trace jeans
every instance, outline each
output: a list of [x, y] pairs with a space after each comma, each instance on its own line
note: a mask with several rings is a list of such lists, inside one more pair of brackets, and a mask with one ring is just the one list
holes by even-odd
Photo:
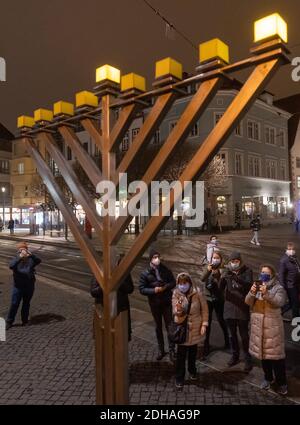
[[267, 381], [272, 382], [274, 378], [274, 374], [275, 376], [275, 380], [277, 385], [280, 386], [287, 385], [286, 372], [285, 363], [285, 359], [281, 359], [279, 360], [262, 360], [262, 367], [264, 372], [265, 378]]
[[176, 364], [176, 381], [180, 383], [184, 383], [185, 371], [186, 367], [185, 366], [186, 360], [186, 356], [188, 356], [188, 369], [189, 373], [193, 375], [197, 373], [196, 364], [197, 349], [197, 345], [188, 346], [182, 345], [178, 345], [177, 351]]
[[212, 318], [213, 312], [215, 309], [217, 319], [220, 326], [223, 332], [224, 336], [225, 345], [229, 345], [229, 335], [225, 320], [223, 316], [224, 312], [224, 302], [223, 302], [219, 300], [214, 300], [212, 301], [207, 301], [209, 312], [209, 324], [206, 331], [205, 343], [203, 344], [207, 347], [209, 347], [209, 343], [211, 328]]
[[292, 314], [293, 318], [295, 317], [299, 317], [300, 315], [300, 307], [299, 294], [299, 290], [296, 286], [292, 288], [286, 288], [287, 293], [289, 301], [287, 305], [286, 305], [282, 308], [282, 312], [283, 314], [289, 310], [292, 309]]
[[237, 331], [238, 329], [241, 338], [243, 351], [244, 351], [245, 359], [250, 359], [249, 350], [249, 320], [227, 319], [226, 322], [227, 323], [230, 335], [230, 340], [231, 344], [232, 354], [235, 359], [239, 359], [240, 354], [240, 350]]
[[7, 319], [7, 323], [13, 324], [21, 302], [23, 300], [22, 308], [21, 311], [21, 315], [22, 323], [26, 323], [28, 322], [30, 306], [30, 302], [34, 293], [34, 284], [30, 284], [21, 288], [13, 287], [12, 295], [12, 299], [10, 309], [8, 313]]
[[257, 244], [259, 243], [258, 236], [258, 231], [253, 231], [253, 235], [252, 242], [255, 242], [253, 243]]
[[165, 327], [167, 331], [168, 335], [168, 342], [170, 351], [175, 351], [175, 344], [170, 341], [169, 336], [169, 327], [172, 321], [172, 305], [163, 303], [152, 304], [150, 303], [151, 312], [155, 321], [156, 327], [156, 335], [159, 348], [164, 353], [164, 340], [162, 324], [162, 319], [164, 319]]

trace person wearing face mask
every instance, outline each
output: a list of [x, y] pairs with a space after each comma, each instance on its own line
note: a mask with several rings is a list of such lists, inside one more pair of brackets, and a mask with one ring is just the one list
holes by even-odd
[[298, 259], [296, 255], [295, 247], [293, 243], [289, 242], [287, 245], [286, 251], [280, 261], [279, 272], [279, 280], [281, 285], [286, 289], [288, 297], [288, 303], [283, 307], [282, 312], [283, 314], [291, 309], [293, 318], [300, 316], [300, 304], [299, 300], [300, 292], [300, 264]]
[[249, 351], [251, 355], [261, 360], [264, 373], [264, 379], [261, 385], [262, 389], [269, 390], [274, 380], [277, 387], [277, 392], [282, 395], [287, 395], [287, 384], [285, 362], [285, 347], [284, 328], [281, 313], [281, 308], [284, 304], [286, 300], [286, 292], [277, 279], [275, 269], [269, 265], [262, 265], [259, 280], [252, 285], [251, 289], [246, 297], [245, 302], [251, 307], [251, 325]]
[[261, 228], [260, 217], [260, 215], [257, 215], [250, 223], [250, 228], [252, 229], [253, 233], [253, 237], [250, 242], [255, 245], [260, 246], [259, 240], [258, 239], [258, 235]]
[[225, 349], [228, 349], [230, 347], [228, 330], [224, 318], [224, 301], [223, 294], [220, 289], [221, 278], [224, 272], [222, 268], [222, 257], [220, 252], [214, 252], [212, 256], [211, 263], [207, 267], [201, 277], [201, 281], [205, 284], [205, 293], [208, 305], [209, 313], [209, 323], [206, 334], [203, 353], [203, 358], [207, 357], [209, 353], [210, 349], [209, 343], [211, 326], [212, 321], [213, 311], [215, 311], [218, 322], [223, 332], [225, 345]]
[[40, 259], [29, 251], [28, 246], [26, 242], [22, 242], [17, 245], [18, 252], [16, 257], [12, 259], [9, 266], [13, 273], [13, 280], [14, 284], [13, 288], [11, 305], [8, 314], [6, 321], [6, 328], [7, 330], [12, 327], [21, 301], [23, 301], [21, 313], [21, 317], [23, 326], [26, 326], [28, 323], [30, 307], [30, 302], [34, 294], [35, 280], [35, 267], [41, 263], [41, 259]]
[[250, 268], [243, 264], [240, 252], [234, 252], [230, 255], [229, 260], [228, 269], [221, 279], [220, 286], [221, 291], [224, 293], [224, 318], [228, 327], [230, 338], [230, 343], [232, 352], [232, 356], [228, 363], [229, 368], [235, 365], [239, 362], [240, 354], [240, 350], [238, 338], [238, 330], [241, 338], [244, 354], [245, 364], [244, 371], [249, 372], [252, 368], [252, 362], [251, 357], [249, 354], [249, 331], [248, 331], [250, 315], [248, 305], [245, 304], [245, 298], [251, 287], [253, 280], [253, 274]]
[[173, 293], [172, 302], [174, 319], [175, 323], [182, 323], [187, 319], [187, 338], [184, 344], [178, 344], [176, 363], [176, 388], [182, 388], [184, 384], [186, 364], [186, 356], [188, 359], [188, 368], [190, 380], [195, 381], [198, 379], [196, 365], [197, 347], [205, 333], [208, 325], [208, 308], [205, 296], [201, 289], [193, 285], [191, 277], [188, 273], [180, 273], [177, 277], [177, 285]]
[[210, 238], [209, 242], [207, 243], [206, 252], [206, 258], [205, 258], [208, 264], [211, 264], [212, 257], [214, 252], [216, 252], [220, 251], [219, 247], [218, 246], [219, 242], [216, 236], [212, 235]]
[[[162, 319], [164, 321], [167, 332], [170, 324], [172, 321], [172, 290], [175, 286], [176, 282], [173, 274], [168, 267], [161, 263], [160, 254], [157, 250], [151, 249], [149, 256], [150, 263], [148, 268], [140, 274], [139, 289], [141, 294], [147, 296], [149, 304], [156, 326], [156, 334], [158, 345], [158, 351], [157, 360], [161, 360], [166, 354], [164, 347], [164, 340], [162, 324]], [[169, 353], [171, 361], [175, 362], [175, 344], [173, 344], [168, 337], [169, 347]]]

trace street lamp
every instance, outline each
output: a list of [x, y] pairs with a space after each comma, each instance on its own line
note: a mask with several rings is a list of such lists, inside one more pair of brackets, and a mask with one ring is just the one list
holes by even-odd
[[5, 227], [5, 196], [6, 188], [4, 187], [2, 187], [1, 190], [3, 194], [3, 231]]

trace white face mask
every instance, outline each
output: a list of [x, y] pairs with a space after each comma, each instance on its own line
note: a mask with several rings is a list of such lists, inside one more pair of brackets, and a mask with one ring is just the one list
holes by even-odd
[[160, 264], [160, 258], [155, 258], [150, 262], [155, 266], [159, 266]]
[[295, 255], [295, 250], [289, 249], [287, 251], [286, 249], [286, 253], [288, 256], [292, 256]]

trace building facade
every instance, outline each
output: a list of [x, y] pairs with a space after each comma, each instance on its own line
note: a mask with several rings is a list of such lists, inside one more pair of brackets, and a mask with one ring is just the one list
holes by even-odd
[[300, 220], [300, 93], [292, 96], [281, 99], [275, 102], [277, 106], [287, 111], [291, 114], [290, 118], [288, 122], [288, 141], [290, 157], [289, 166], [290, 170], [291, 186], [290, 188], [291, 192], [291, 201], [293, 205], [294, 210], [293, 211], [295, 216]]
[[12, 200], [12, 193], [10, 179], [10, 174], [12, 154], [12, 144], [13, 136], [4, 126], [0, 124], [0, 198], [0, 220], [1, 226], [3, 223], [3, 215], [6, 225], [9, 220], [11, 216]]

